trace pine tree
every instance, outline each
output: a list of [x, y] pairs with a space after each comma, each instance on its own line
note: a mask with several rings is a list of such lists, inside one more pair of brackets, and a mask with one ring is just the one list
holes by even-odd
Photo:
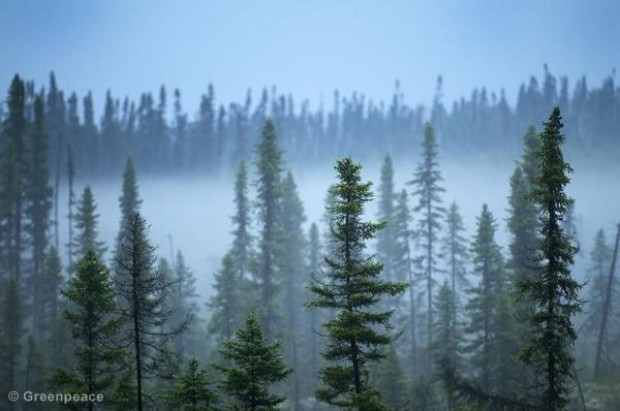
[[88, 184], [84, 189], [79, 201], [74, 219], [76, 233], [74, 237], [74, 243], [72, 248], [75, 259], [80, 259], [84, 257], [89, 249], [94, 249], [101, 258], [106, 250], [103, 242], [98, 241], [98, 235], [97, 222], [99, 215], [96, 211], [97, 207], [91, 188]]
[[211, 315], [209, 323], [209, 332], [219, 337], [227, 339], [232, 338], [236, 329], [238, 328], [242, 321], [246, 307], [243, 294], [243, 281], [235, 267], [234, 260], [230, 254], [226, 254], [222, 260], [222, 266], [219, 272], [215, 274], [214, 279], [215, 283], [214, 286], [215, 294], [206, 305], [211, 311]]
[[215, 410], [215, 407], [219, 400], [218, 396], [209, 388], [209, 381], [206, 371], [200, 368], [198, 360], [194, 358], [190, 358], [187, 364], [187, 368], [185, 372], [177, 377], [175, 387], [171, 394], [171, 398], [170, 405], [180, 410], [187, 411], [206, 411]]
[[130, 156], [126, 162], [123, 175], [122, 193], [119, 200], [121, 215], [120, 227], [116, 242], [116, 247], [115, 256], [118, 256], [121, 239], [124, 237], [126, 228], [136, 212], [138, 212], [142, 201], [139, 195], [139, 189], [137, 181], [136, 172], [132, 158]]
[[379, 189], [379, 208], [378, 219], [387, 223], [385, 228], [377, 233], [377, 254], [378, 260], [384, 264], [383, 272], [387, 281], [396, 281], [393, 254], [396, 248], [395, 244], [394, 227], [394, 207], [395, 197], [393, 176], [394, 172], [391, 157], [386, 155], [381, 169], [381, 173]]
[[470, 319], [467, 330], [470, 335], [468, 351], [472, 353], [471, 362], [476, 371], [480, 387], [487, 392], [493, 392], [492, 377], [492, 367], [497, 356], [511, 354], [494, 352], [491, 343], [496, 336], [498, 328], [497, 319], [498, 298], [505, 286], [502, 257], [498, 246], [495, 240], [496, 225], [493, 217], [485, 203], [477, 220], [477, 232], [473, 241], [471, 250], [473, 263], [472, 274], [479, 278], [479, 282], [467, 292], [471, 295], [466, 307]]
[[238, 166], [235, 181], [234, 196], [235, 210], [235, 214], [232, 218], [232, 222], [235, 228], [232, 233], [234, 237], [231, 253], [234, 263], [239, 271], [242, 278], [246, 277], [250, 259], [252, 242], [252, 238], [250, 234], [250, 226], [251, 222], [250, 209], [250, 203], [247, 193], [247, 171], [245, 161], [242, 160]]
[[[433, 321], [433, 308], [432, 304], [433, 296], [432, 288], [436, 281], [434, 277], [437, 263], [437, 250], [438, 232], [441, 228], [441, 221], [445, 211], [441, 204], [440, 194], [445, 191], [439, 184], [442, 180], [437, 161], [438, 147], [433, 128], [430, 124], [426, 124], [423, 143], [422, 161], [414, 173], [414, 179], [406, 183], [414, 187], [413, 196], [418, 198], [418, 203], [414, 208], [414, 212], [422, 212], [418, 223], [419, 237], [424, 251], [421, 256], [425, 275], [427, 299], [427, 346], [431, 348], [433, 337], [432, 327]], [[433, 363], [429, 360], [427, 364], [427, 374], [431, 373]]]
[[[71, 279], [62, 294], [73, 304], [64, 312], [64, 316], [70, 327], [75, 349], [74, 354], [77, 363], [73, 369], [59, 368], [52, 378], [52, 384], [65, 390], [69, 393], [88, 394], [111, 393], [115, 383], [115, 374], [118, 370], [123, 356], [123, 350], [113, 345], [114, 338], [120, 330], [122, 319], [116, 315], [116, 305], [113, 286], [107, 268], [103, 265], [97, 252], [91, 249], [77, 264], [75, 276]], [[96, 405], [90, 401], [86, 406], [92, 411]]]
[[172, 283], [166, 280], [162, 272], [154, 269], [155, 258], [154, 251], [146, 235], [147, 226], [145, 221], [138, 212], [134, 212], [121, 236], [115, 264], [115, 284], [122, 317], [125, 323], [122, 332], [122, 342], [132, 347], [135, 371], [137, 409], [141, 411], [144, 405], [144, 378], [161, 375], [167, 371], [165, 367], [159, 368], [156, 359], [168, 357], [167, 342], [182, 329], [168, 330], [161, 328], [172, 315], [166, 304], [166, 298], [169, 294]]
[[29, 289], [33, 290], [32, 301], [32, 307], [34, 334], [36, 346], [44, 344], [44, 315], [42, 311], [44, 303], [43, 298], [44, 288], [43, 270], [45, 262], [45, 251], [47, 247], [47, 233], [51, 209], [52, 189], [48, 183], [49, 173], [47, 167], [48, 148], [47, 139], [44, 128], [44, 110], [42, 97], [38, 96], [35, 100], [34, 107], [35, 116], [31, 137], [28, 163], [25, 212], [28, 223], [26, 229], [32, 248], [31, 263], [31, 269], [28, 281]]
[[270, 392], [269, 386], [285, 380], [291, 371], [286, 366], [281, 354], [281, 342], [270, 344], [261, 329], [260, 321], [252, 311], [247, 317], [243, 326], [237, 330], [234, 339], [224, 341], [223, 345], [219, 352], [224, 359], [233, 364], [229, 366], [222, 365], [216, 366], [225, 376], [220, 388], [234, 399], [233, 409], [253, 411], [258, 410], [276, 410], [284, 400], [284, 398]]
[[[287, 330], [286, 342], [287, 350], [286, 360], [294, 370], [301, 370], [300, 364], [300, 347], [301, 343], [300, 334], [302, 329], [301, 308], [299, 302], [302, 298], [302, 290], [305, 271], [305, 261], [306, 241], [302, 226], [306, 219], [303, 206], [297, 191], [297, 187], [290, 170], [282, 184], [282, 213], [283, 243], [282, 268], [285, 291], [284, 298], [284, 305], [286, 310]], [[300, 394], [300, 386], [302, 379], [299, 372], [293, 372], [291, 381], [294, 405], [295, 409], [299, 408]]]
[[267, 338], [274, 336], [279, 328], [280, 317], [276, 298], [280, 291], [281, 285], [282, 231], [281, 212], [282, 190], [281, 186], [282, 160], [282, 150], [278, 147], [276, 130], [272, 120], [268, 119], [265, 123], [260, 140], [256, 147], [256, 153], [258, 158], [256, 162], [257, 172], [257, 179], [255, 183], [257, 190], [257, 206], [259, 218], [260, 234], [254, 279], [259, 294], [258, 301], [258, 312]]
[[541, 240], [540, 245], [540, 269], [538, 278], [521, 283], [521, 291], [537, 304], [531, 323], [533, 337], [523, 352], [523, 360], [532, 364], [544, 375], [542, 405], [550, 411], [565, 409], [568, 403], [568, 384], [572, 375], [573, 359], [570, 349], [576, 338], [576, 334], [570, 318], [582, 309], [578, 296], [580, 285], [572, 278], [570, 270], [576, 249], [563, 231], [561, 225], [571, 201], [563, 191], [570, 180], [567, 175], [571, 170], [570, 165], [564, 161], [561, 146], [564, 140], [560, 110], [556, 107], [552, 112], [540, 136], [541, 146], [537, 153], [540, 173], [534, 180], [532, 199], [540, 209]]
[[368, 384], [369, 364], [384, 357], [380, 348], [392, 342], [390, 336], [379, 331], [380, 327], [390, 328], [391, 311], [377, 311], [376, 307], [382, 296], [396, 296], [405, 290], [407, 284], [383, 281], [378, 278], [383, 266], [365, 255], [366, 241], [375, 237], [376, 232], [384, 227], [385, 223], [363, 222], [364, 204], [372, 200], [371, 183], [361, 183], [360, 165], [355, 164], [349, 157], [337, 162], [338, 182], [329, 189], [334, 201], [328, 211], [331, 219], [332, 253], [324, 259], [328, 267], [327, 279], [320, 283], [316, 282], [309, 288], [317, 297], [310, 303], [311, 307], [335, 310], [336, 317], [324, 323], [330, 341], [322, 354], [331, 364], [322, 368], [321, 375], [325, 386], [317, 391], [317, 399], [332, 405], [363, 410], [384, 409], [378, 390]]

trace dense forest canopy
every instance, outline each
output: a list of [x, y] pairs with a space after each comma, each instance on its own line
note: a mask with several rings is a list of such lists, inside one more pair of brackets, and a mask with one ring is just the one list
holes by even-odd
[[[76, 408], [131, 410], [163, 409], [420, 410], [614, 410], [620, 408], [620, 305], [617, 266], [620, 231], [620, 214], [593, 216], [590, 205], [604, 200], [579, 198], [570, 191], [573, 175], [585, 175], [582, 185], [600, 185], [617, 200], [619, 192], [616, 173], [620, 159], [620, 91], [613, 74], [597, 86], [552, 75], [545, 64], [543, 78], [532, 77], [520, 86], [515, 106], [509, 105], [504, 94], [482, 88], [453, 103], [444, 101], [441, 76], [431, 106], [408, 106], [397, 82], [390, 102], [376, 102], [358, 92], [346, 97], [335, 90], [331, 106], [312, 109], [309, 101], [267, 89], [225, 106], [216, 99], [216, 86], [209, 86], [197, 107], [183, 107], [181, 91], [161, 87], [157, 93], [143, 93], [138, 102], [106, 94], [99, 117], [92, 94], [81, 96], [64, 91], [52, 72], [45, 87], [15, 76], [0, 106], [0, 403], [4, 409], [61, 409], [62, 403], [10, 401], [13, 392], [63, 392], [88, 398]], [[150, 226], [162, 223], [159, 199], [175, 203], [172, 226], [187, 217], [193, 226], [168, 234], [168, 247], [155, 247]], [[183, 249], [175, 249], [172, 239], [192, 238], [193, 250], [205, 255], [219, 249], [214, 267], [188, 265]], [[472, 159], [512, 170], [501, 184], [508, 196], [497, 201], [497, 186], [480, 187], [497, 169], [490, 167], [467, 172]], [[101, 188], [114, 183], [115, 212], [99, 207]], [[188, 204], [189, 180], [204, 181], [201, 204]], [[446, 176], [450, 166], [463, 174], [463, 195], [454, 193]], [[306, 172], [329, 189], [306, 193], [299, 176]], [[143, 181], [160, 187], [157, 197], [145, 197]], [[216, 185], [224, 183], [230, 204], [217, 198]], [[590, 164], [600, 165], [588, 174], [575, 168]], [[368, 182], [363, 168], [381, 170]], [[198, 209], [208, 209], [206, 221], [198, 219]], [[459, 205], [475, 201], [476, 212]], [[492, 211], [504, 208], [506, 219]]]

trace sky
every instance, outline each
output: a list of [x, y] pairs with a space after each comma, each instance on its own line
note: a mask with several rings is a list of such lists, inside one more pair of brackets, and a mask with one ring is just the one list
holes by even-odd
[[497, 92], [504, 87], [510, 102], [514, 102], [519, 84], [533, 75], [542, 76], [544, 62], [553, 74], [568, 76], [573, 86], [578, 76], [587, 75], [589, 85], [598, 85], [620, 65], [620, 0], [523, 0], [519, 1], [479, 0], [394, 0], [376, 1], [354, 0], [264, 0], [260, 1], [160, 0], [1, 0], [0, 5], [0, 88], [3, 98], [15, 72], [43, 87], [53, 69], [61, 89], [81, 95], [93, 91], [97, 110], [101, 112], [105, 90], [111, 89], [113, 96], [137, 99], [143, 91], [157, 92], [161, 84], [181, 90], [184, 109], [192, 114], [197, 111], [200, 96], [213, 82], [219, 104], [244, 100], [247, 88], [253, 89], [255, 102], [262, 88], [276, 86], [278, 92], [293, 94], [297, 102], [306, 97], [315, 108], [322, 102], [330, 109], [334, 88], [347, 95], [356, 90], [375, 100], [389, 101], [398, 79], [406, 102], [413, 105], [431, 103], [438, 75], [443, 76], [443, 98], [447, 105], [481, 85]]

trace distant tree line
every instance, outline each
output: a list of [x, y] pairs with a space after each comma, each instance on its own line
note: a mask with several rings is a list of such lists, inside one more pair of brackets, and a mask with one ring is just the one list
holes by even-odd
[[[521, 134], [528, 125], [541, 123], [554, 105], [559, 106], [564, 116], [565, 128], [571, 137], [567, 143], [569, 148], [590, 149], [618, 145], [617, 131], [620, 126], [620, 90], [613, 75], [606, 78], [600, 87], [592, 87], [583, 76], [571, 87], [567, 78], [552, 75], [545, 64], [542, 79], [532, 76], [526, 84], [521, 84], [514, 108], [508, 104], [504, 90], [497, 94], [483, 87], [450, 104], [442, 99], [443, 81], [439, 76], [434, 100], [430, 106], [408, 106], [397, 82], [390, 102], [376, 102], [360, 93], [344, 96], [336, 90], [330, 103], [311, 109], [309, 100], [297, 101], [291, 94], [281, 94], [274, 88], [255, 94], [249, 89], [244, 101], [225, 104], [217, 100], [215, 87], [209, 84], [197, 108], [183, 108], [181, 92], [163, 87], [156, 93], [146, 92], [136, 101], [114, 97], [111, 91], [106, 92], [101, 118], [95, 117], [95, 103], [90, 93], [84, 96], [64, 92], [59, 86], [53, 73], [44, 88], [31, 82], [25, 82], [26, 116], [32, 119], [34, 99], [42, 94], [46, 118], [45, 129], [50, 138], [48, 154], [53, 170], [66, 163], [67, 147], [71, 147], [76, 169], [84, 176], [112, 176], [121, 168], [127, 155], [131, 155], [137, 167], [144, 173], [216, 172], [223, 169], [233, 170], [240, 159], [248, 160], [263, 123], [268, 116], [273, 119], [288, 159], [295, 163], [311, 163], [346, 155], [365, 160], [377, 153], [411, 155], [418, 146], [412, 142], [422, 139], [426, 120], [433, 124], [442, 149], [449, 153], [501, 151], [513, 155], [519, 152]], [[4, 103], [0, 111], [0, 118], [8, 114]]]

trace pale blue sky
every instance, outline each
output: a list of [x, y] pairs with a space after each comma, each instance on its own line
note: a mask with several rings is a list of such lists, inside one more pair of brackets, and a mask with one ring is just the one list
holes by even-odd
[[61, 88], [81, 94], [93, 90], [99, 112], [105, 90], [110, 87], [114, 95], [137, 98], [140, 92], [157, 90], [161, 84], [182, 89], [184, 107], [192, 113], [197, 109], [199, 96], [210, 82], [214, 83], [218, 100], [225, 103], [244, 99], [246, 89], [251, 86], [257, 99], [260, 87], [277, 85], [279, 91], [293, 93], [296, 98], [307, 97], [315, 108], [322, 97], [327, 107], [331, 107], [333, 89], [337, 87], [346, 94], [357, 89], [376, 100], [389, 99], [396, 79], [400, 79], [406, 101], [411, 104], [430, 103], [437, 76], [443, 74], [445, 99], [449, 102], [482, 85], [496, 91], [505, 86], [510, 101], [514, 99], [519, 84], [532, 74], [541, 75], [543, 63], [547, 63], [554, 74], [570, 76], [571, 87], [578, 76], [588, 75], [590, 85], [596, 85], [616, 67], [620, 68], [620, 1], [533, 0], [521, 1], [461, 0], [447, 1], [387, 0], [383, 1], [323, 0], [302, 1], [283, 0], [241, 1], [73, 0], [1, 0], [0, 6], [0, 89], [4, 98], [9, 81], [15, 72], [46, 86], [49, 72], [55, 70]]

